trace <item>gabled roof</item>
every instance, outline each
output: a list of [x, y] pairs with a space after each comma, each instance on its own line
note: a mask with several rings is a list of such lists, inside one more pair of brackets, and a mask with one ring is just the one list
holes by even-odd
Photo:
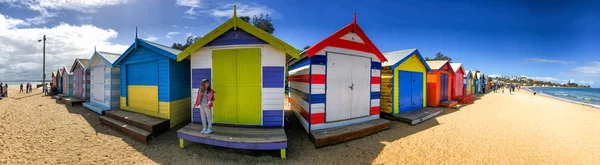
[[412, 56], [414, 54], [416, 54], [419, 58], [424, 66], [426, 67], [427, 71], [431, 71], [431, 69], [419, 52], [416, 48], [411, 49], [401, 50], [398, 51], [383, 53], [387, 61], [382, 63], [382, 66], [391, 66], [394, 68], [396, 67]]
[[52, 72], [51, 74], [52, 76], [56, 76], [56, 72]]
[[463, 75], [465, 78], [469, 76], [473, 77], [471, 75], [471, 71], [470, 70], [466, 70], [465, 74]]
[[232, 28], [235, 29], [239, 28], [252, 35], [266, 42], [275, 48], [293, 57], [297, 58], [299, 57], [299, 53], [297, 49], [283, 41], [260, 29], [248, 23], [237, 17], [236, 12], [236, 7], [234, 4], [234, 12], [233, 17], [215, 29], [203, 36], [199, 40], [195, 42], [184, 50], [177, 54], [177, 61], [180, 61], [186, 58], [190, 55], [203, 47]]
[[63, 75], [65, 72], [68, 76], [69, 75], [71, 74], [70, 70], [71, 66], [63, 66], [63, 70], [62, 68], [63, 71]]
[[474, 78], [476, 79], [480, 79], [481, 74], [480, 71], [475, 71], [474, 74]]
[[181, 51], [178, 50], [173, 48], [156, 43], [141, 39], [137, 38], [137, 34], [136, 33], [136, 38], [133, 44], [116, 60], [112, 64], [113, 67], [117, 65], [127, 56], [137, 49], [138, 46], [140, 46], [148, 49], [159, 54], [169, 58], [173, 60], [176, 60], [177, 56]]
[[76, 66], [79, 66], [85, 69], [86, 67], [87, 69], [86, 64], [91, 60], [89, 59], [77, 59], [79, 58], [75, 59], [74, 63], [73, 64], [70, 68], [70, 72], [73, 72], [75, 70]]
[[[356, 22], [356, 13], [354, 13], [354, 18], [352, 22], [337, 31], [323, 40], [312, 46], [308, 49], [303, 52], [306, 52], [309, 58], [328, 46], [343, 48], [348, 49], [365, 52], [372, 53], [376, 55], [382, 62], [388, 61], [386, 58], [371, 41], [366, 35]], [[361, 39], [363, 43], [356, 42], [343, 39], [341, 38], [350, 33], [354, 33]]]
[[64, 72], [63, 68], [59, 68], [57, 71], [57, 76], [62, 76], [63, 72]]
[[455, 73], [458, 72], [459, 69], [462, 70], [465, 75], [466, 73], [463, 67], [462, 68], [462, 63], [450, 63], [450, 65], [452, 68], [452, 69]]
[[[432, 67], [432, 70], [438, 70], [442, 68], [445, 64], [449, 63], [449, 61], [447, 60], [435, 60], [433, 61], [426, 61], [428, 65], [429, 65], [431, 69]], [[451, 67], [450, 69], [452, 69]]]
[[90, 59], [88, 63], [85, 64], [85, 68], [88, 68], [92, 61], [95, 57], [99, 58], [107, 63], [112, 66], [112, 65], [121, 55], [122, 54], [114, 53], [99, 51], [95, 51], [93, 55]]

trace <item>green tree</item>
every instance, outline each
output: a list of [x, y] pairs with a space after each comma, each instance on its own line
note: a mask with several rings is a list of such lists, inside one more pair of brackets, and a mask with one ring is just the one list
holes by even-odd
[[[274, 28], [272, 23], [271, 22], [271, 18], [267, 13], [266, 15], [262, 14], [259, 16], [255, 15], [252, 17], [251, 24], [255, 25], [254, 26], [271, 34], [274, 32], [275, 28]], [[250, 23], [250, 17], [248, 16], [240, 16], [239, 18], [246, 22]]]
[[170, 47], [180, 50], [184, 50], [185, 49], [201, 38], [200, 36], [188, 36], [186, 39], [186, 40], [185, 44], [177, 43], [172, 43], [174, 44]]
[[243, 20], [244, 21], [249, 23], [250, 19], [250, 17], [248, 16], [240, 16], [239, 18]]
[[433, 59], [428, 57], [425, 58], [426, 61], [439, 60], [447, 60], [450, 58], [446, 56], [440, 52], [437, 52], [434, 58]]

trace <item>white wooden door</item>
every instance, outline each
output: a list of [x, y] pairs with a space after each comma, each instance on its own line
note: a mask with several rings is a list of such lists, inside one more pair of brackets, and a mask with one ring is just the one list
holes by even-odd
[[370, 83], [371, 77], [371, 59], [363, 57], [355, 56], [347, 56], [352, 59], [352, 67], [350, 68], [352, 73], [352, 84], [353, 82], [352, 97], [351, 118], [355, 118], [360, 117], [369, 116], [370, 110], [370, 92], [371, 87]]
[[350, 107], [351, 109], [350, 103], [352, 99], [351, 88], [352, 84], [351, 79], [351, 68], [353, 63], [351, 58], [346, 55], [337, 54], [333, 53], [327, 53], [327, 74], [326, 101], [326, 122], [329, 122], [343, 120], [351, 118]]
[[99, 102], [104, 102], [104, 85], [105, 75], [104, 67], [100, 66], [100, 67], [93, 68], [92, 75], [92, 79], [93, 87], [92, 91], [93, 99]]

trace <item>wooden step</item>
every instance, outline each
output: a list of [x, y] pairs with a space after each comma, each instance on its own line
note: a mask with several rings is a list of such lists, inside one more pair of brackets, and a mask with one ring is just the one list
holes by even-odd
[[123, 133], [128, 136], [134, 139], [142, 142], [146, 144], [151, 137], [151, 133], [149, 132], [128, 124], [111, 118], [106, 116], [100, 116], [99, 120], [102, 124], [112, 128]]
[[148, 115], [132, 112], [120, 110], [114, 110], [110, 111], [105, 111], [104, 113], [106, 116], [134, 126], [149, 132], [155, 136], [166, 131], [170, 128], [170, 123], [168, 119], [164, 119], [150, 116]]
[[315, 147], [319, 148], [324, 146], [331, 145], [355, 139], [369, 135], [375, 133], [388, 129], [390, 121], [383, 119], [376, 119], [359, 123], [353, 124], [332, 128], [311, 131], [310, 135], [313, 143]]

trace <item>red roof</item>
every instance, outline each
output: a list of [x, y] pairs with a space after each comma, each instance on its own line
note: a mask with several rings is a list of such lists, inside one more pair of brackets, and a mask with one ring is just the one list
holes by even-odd
[[[328, 46], [336, 47], [376, 54], [375, 55], [383, 62], [388, 60], [385, 57], [377, 48], [365, 34], [356, 22], [356, 15], [354, 15], [354, 20], [349, 24], [345, 26], [331, 35], [311, 47], [305, 51], [308, 55], [308, 58], [312, 57], [315, 54]], [[362, 39], [364, 43], [355, 42], [343, 39], [341, 39], [343, 36], [351, 32], [355, 33]]]

